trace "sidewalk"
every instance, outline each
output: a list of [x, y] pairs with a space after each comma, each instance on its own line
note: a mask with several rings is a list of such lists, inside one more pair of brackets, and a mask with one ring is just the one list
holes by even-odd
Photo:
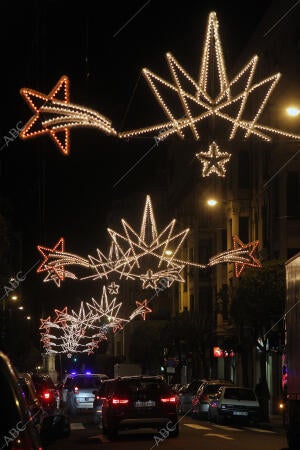
[[274, 415], [270, 415], [269, 418], [269, 422], [261, 422], [260, 425], [262, 428], [271, 429], [280, 429], [283, 431], [285, 430], [283, 424], [283, 418], [281, 414], [278, 414]]

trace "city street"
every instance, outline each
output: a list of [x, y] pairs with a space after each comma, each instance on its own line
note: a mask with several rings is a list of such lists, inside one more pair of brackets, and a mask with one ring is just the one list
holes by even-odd
[[[91, 418], [90, 414], [83, 414], [72, 420], [71, 429], [72, 427], [71, 436], [67, 439], [58, 441], [54, 444], [49, 446], [49, 450], [78, 450], [83, 448], [94, 449], [112, 450], [124, 448], [129, 448], [135, 450], [152, 450], [158, 447], [167, 450], [175, 449], [180, 450], [192, 449], [195, 450], [204, 450], [208, 449], [213, 450], [280, 450], [286, 448], [287, 444], [284, 431], [279, 422], [275, 424], [271, 423], [267, 426], [253, 427], [233, 425], [218, 425], [186, 417], [180, 417], [180, 433], [178, 438], [163, 439], [158, 432], [150, 433], [146, 430], [132, 431], [121, 431], [116, 441], [110, 441], [107, 437], [103, 435], [99, 426], [93, 424]], [[157, 436], [156, 441], [153, 436]]]

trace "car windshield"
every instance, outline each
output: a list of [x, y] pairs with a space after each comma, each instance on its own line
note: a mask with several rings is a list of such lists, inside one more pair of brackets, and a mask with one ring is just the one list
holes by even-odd
[[227, 388], [224, 393], [224, 399], [241, 400], [255, 401], [256, 399], [254, 394], [252, 390], [251, 389], [241, 388], [234, 388], [236, 389], [231, 388]]

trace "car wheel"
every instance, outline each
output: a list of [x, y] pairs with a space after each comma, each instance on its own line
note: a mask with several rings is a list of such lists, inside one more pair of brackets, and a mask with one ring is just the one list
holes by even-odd
[[173, 426], [175, 427], [174, 430], [170, 431], [169, 433], [169, 437], [172, 438], [178, 437], [179, 433], [179, 427], [178, 423]]

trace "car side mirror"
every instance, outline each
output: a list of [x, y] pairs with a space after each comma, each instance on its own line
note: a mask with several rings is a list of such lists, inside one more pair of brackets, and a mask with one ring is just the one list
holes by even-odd
[[68, 437], [70, 434], [70, 421], [68, 417], [61, 414], [59, 415], [48, 416], [44, 418], [41, 426], [40, 435], [43, 445], [46, 445], [54, 441], [54, 440]]

